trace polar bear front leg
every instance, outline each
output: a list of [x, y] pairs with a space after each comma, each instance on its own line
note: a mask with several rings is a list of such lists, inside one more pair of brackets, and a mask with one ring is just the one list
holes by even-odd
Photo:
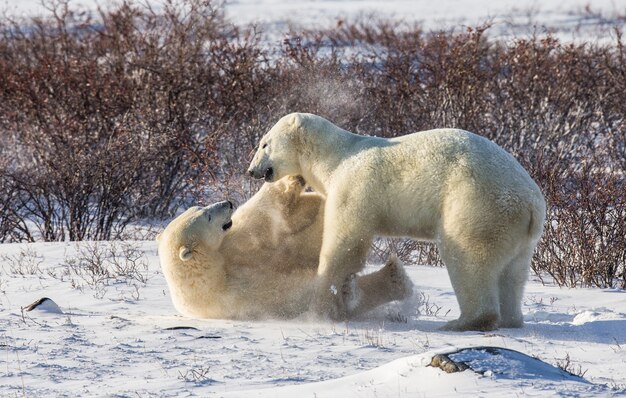
[[348, 315], [348, 310], [343, 300], [342, 287], [349, 276], [357, 273], [363, 269], [367, 253], [371, 242], [371, 238], [353, 238], [339, 237], [325, 231], [318, 270], [312, 309], [318, 315], [335, 319], [346, 319]]

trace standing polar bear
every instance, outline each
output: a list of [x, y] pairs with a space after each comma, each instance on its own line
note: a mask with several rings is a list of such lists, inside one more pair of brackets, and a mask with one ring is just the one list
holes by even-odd
[[355, 135], [316, 115], [296, 113], [281, 118], [261, 140], [248, 171], [253, 177], [273, 181], [287, 175], [301, 175], [312, 188], [326, 197], [323, 243], [321, 249], [316, 292], [316, 306], [319, 311], [345, 313], [346, 305], [335, 292], [346, 276], [362, 270], [371, 241], [375, 235], [404, 236], [434, 241], [447, 268], [461, 311], [460, 318], [444, 325], [447, 330], [491, 330], [501, 327], [520, 327], [524, 324], [521, 308], [524, 286], [528, 276], [532, 253], [542, 233], [546, 207], [542, 192], [525, 170], [509, 153], [485, 138], [465, 131], [453, 129], [436, 129], [390, 139]]
[[[317, 267], [322, 240], [324, 199], [317, 193], [303, 192], [304, 183], [301, 178], [288, 177], [273, 183], [267, 183], [247, 202], [234, 212], [230, 202], [220, 202], [207, 207], [192, 207], [172, 221], [157, 238], [161, 265], [175, 308], [185, 316], [200, 318], [254, 319], [259, 318], [293, 318], [307, 311], [314, 292], [315, 271]], [[341, 286], [341, 293], [353, 304], [352, 315], [359, 315], [387, 302], [406, 298], [412, 293], [412, 284], [399, 261], [392, 257], [383, 268], [373, 273], [355, 278], [351, 275]]]

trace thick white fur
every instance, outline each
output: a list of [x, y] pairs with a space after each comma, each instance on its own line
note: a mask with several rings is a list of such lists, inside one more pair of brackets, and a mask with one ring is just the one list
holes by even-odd
[[362, 269], [370, 243], [375, 235], [406, 236], [435, 242], [446, 265], [461, 311], [460, 318], [447, 324], [444, 328], [454, 330], [490, 330], [500, 327], [522, 327], [521, 301], [533, 251], [541, 235], [545, 214], [545, 202], [540, 189], [518, 162], [508, 153], [491, 141], [469, 132], [453, 129], [439, 129], [420, 132], [391, 139], [355, 135], [316, 115], [295, 113], [285, 116], [262, 138], [249, 170], [250, 175], [271, 181], [287, 175], [300, 175], [318, 192], [326, 197], [324, 232], [319, 264], [316, 306], [320, 312], [344, 312], [347, 306], [331, 294], [329, 288]]
[[[226, 201], [206, 207], [192, 207], [172, 221], [157, 239], [161, 264], [175, 308], [185, 316], [200, 318], [256, 319], [269, 317], [288, 318], [297, 316], [307, 311], [314, 291], [315, 271], [319, 262], [323, 225], [323, 197], [317, 193], [303, 192], [304, 185], [301, 178], [288, 177], [275, 183], [267, 183], [247, 202], [232, 214], [232, 227], [227, 230], [222, 229], [231, 219], [232, 210]], [[391, 258], [382, 270], [357, 278], [355, 287], [347, 280], [337, 288], [348, 297], [360, 296], [350, 314], [355, 316], [366, 312], [383, 303], [404, 298], [411, 294], [412, 285], [399, 261]]]

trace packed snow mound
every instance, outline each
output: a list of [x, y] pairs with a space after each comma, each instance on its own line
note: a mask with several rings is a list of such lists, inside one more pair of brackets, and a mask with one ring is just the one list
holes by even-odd
[[28, 312], [35, 311], [35, 313], [39, 312], [53, 314], [63, 314], [63, 312], [56, 302], [49, 298], [45, 297], [40, 299], [25, 307], [24, 310]]
[[[626, 318], [626, 314], [614, 312], [606, 308], [598, 308], [600, 309], [589, 310], [583, 311], [579, 313], [573, 318], [572, 323], [574, 325], [583, 325], [589, 323], [599, 322], [606, 321], [624, 321]], [[621, 326], [626, 326], [625, 324]]]
[[[477, 391], [483, 396], [506, 396], [514, 391], [522, 395], [561, 396], [565, 391], [573, 396], [595, 396], [608, 394], [608, 389], [604, 386], [595, 385], [582, 378], [520, 352], [500, 347], [469, 347], [432, 351], [399, 359], [366, 372], [338, 379], [316, 383], [252, 391], [246, 391], [246, 397], [282, 397], [305, 396], [325, 397], [348, 396], [371, 397], [418, 396], [438, 397], [436, 396], [477, 396]], [[433, 364], [435, 359], [444, 356], [459, 364], [463, 364], [460, 368], [470, 370], [448, 373]], [[234, 392], [225, 396], [239, 396], [242, 392]]]

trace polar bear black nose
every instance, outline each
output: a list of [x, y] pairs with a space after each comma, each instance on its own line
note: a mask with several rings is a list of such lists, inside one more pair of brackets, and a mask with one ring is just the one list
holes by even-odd
[[250, 176], [254, 177], [254, 171], [251, 169], [250, 169], [247, 171]]

